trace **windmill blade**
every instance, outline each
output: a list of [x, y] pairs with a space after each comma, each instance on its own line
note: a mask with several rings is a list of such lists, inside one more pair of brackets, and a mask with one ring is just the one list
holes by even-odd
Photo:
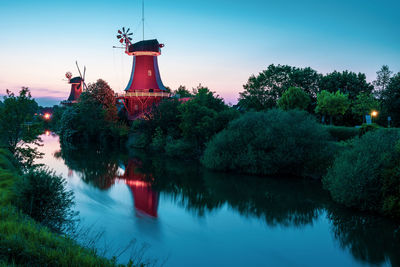
[[121, 30], [118, 30], [118, 33], [121, 34], [122, 34]]
[[120, 43], [123, 43], [124, 41], [124, 39], [120, 39]]
[[82, 76], [81, 72], [78, 65], [78, 63], [76, 60], [76, 65], [81, 78], [82, 79], [83, 79]]
[[133, 35], [133, 33], [129, 33], [126, 35]]
[[119, 39], [123, 36], [120, 35], [115, 36]]
[[122, 30], [125, 34], [125, 28], [123, 26]]
[[85, 80], [86, 66], [84, 66], [83, 80], [84, 82]]
[[126, 32], [128, 33], [130, 29], [129, 27]]

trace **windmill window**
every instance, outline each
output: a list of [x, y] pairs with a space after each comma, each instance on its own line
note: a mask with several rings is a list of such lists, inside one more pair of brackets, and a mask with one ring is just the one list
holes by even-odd
[[138, 110], [138, 105], [137, 104], [134, 106], [135, 110]]
[[150, 70], [148, 70], [148, 76], [152, 76], [152, 71]]

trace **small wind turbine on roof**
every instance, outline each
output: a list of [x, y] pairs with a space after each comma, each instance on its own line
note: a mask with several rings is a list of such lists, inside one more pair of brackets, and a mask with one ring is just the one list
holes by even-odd
[[133, 33], [128, 31], [130, 31], [130, 28], [126, 28], [128, 29], [125, 31], [125, 27], [122, 27], [122, 31], [120, 30], [118, 30], [118, 35], [116, 36], [120, 43], [126, 45], [131, 44], [132, 38], [129, 36], [133, 35]]

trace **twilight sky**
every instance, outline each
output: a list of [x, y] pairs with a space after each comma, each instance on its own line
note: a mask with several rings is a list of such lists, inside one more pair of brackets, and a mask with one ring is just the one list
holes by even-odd
[[[236, 1], [230, 0], [204, 0], [200, 1], [178, 0], [145, 0], [145, 39], [156, 38], [165, 45], [159, 58], [159, 64], [162, 80], [165, 85], [175, 89], [181, 84], [191, 88], [201, 83], [221, 95], [227, 102], [236, 103], [239, 93], [251, 74], [257, 74], [271, 64], [286, 64], [299, 67], [309, 66], [322, 73], [347, 70], [366, 73], [368, 81], [374, 80], [376, 71], [385, 63], [395, 72], [400, 71], [400, 1], [374, 0], [305, 0], [289, 0], [283, 1], [261, 0]], [[74, 1], [24, 1], [0, 0], [0, 94], [4, 94], [7, 88], [16, 91], [22, 86], [28, 86], [41, 105], [52, 105], [68, 97], [70, 88], [63, 75], [68, 71], [78, 75], [74, 60], [87, 67], [86, 82], [93, 82], [100, 78], [106, 80], [116, 92], [122, 92], [128, 82], [131, 69], [132, 58], [119, 49], [113, 49], [112, 45], [118, 45], [115, 32], [124, 25], [134, 31], [134, 41], [142, 40], [141, 23], [141, 0], [122, 1]]]

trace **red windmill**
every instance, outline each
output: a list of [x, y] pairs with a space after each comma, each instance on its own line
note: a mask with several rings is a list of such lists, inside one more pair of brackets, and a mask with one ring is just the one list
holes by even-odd
[[125, 53], [133, 57], [133, 62], [131, 76], [124, 94], [117, 97], [124, 105], [127, 111], [129, 120], [133, 120], [140, 117], [154, 105], [160, 102], [164, 98], [169, 97], [169, 94], [166, 89], [161, 80], [157, 58], [161, 53], [161, 48], [165, 46], [159, 43], [157, 39], [149, 40], [145, 40], [134, 43], [131, 42], [132, 38], [130, 37], [133, 33], [129, 33], [129, 28], [125, 31], [124, 26], [118, 33], [117, 37], [121, 43], [125, 45]]
[[76, 63], [80, 76], [72, 78], [72, 74], [71, 72], [67, 72], [64, 76], [68, 79], [68, 83], [71, 84], [71, 89], [70, 94], [67, 100], [66, 101], [62, 101], [61, 104], [68, 105], [73, 104], [77, 102], [82, 92], [84, 86], [86, 87], [84, 80], [85, 79], [86, 67], [84, 67], [84, 73], [82, 77], [77, 61]]

